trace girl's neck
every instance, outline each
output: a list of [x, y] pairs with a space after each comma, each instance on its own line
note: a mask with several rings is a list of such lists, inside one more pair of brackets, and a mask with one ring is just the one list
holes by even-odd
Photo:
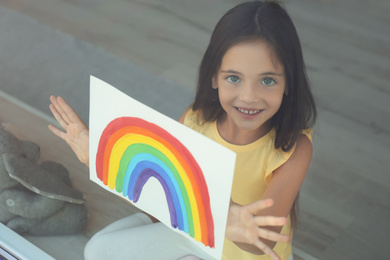
[[231, 122], [227, 121], [226, 114], [217, 120], [217, 128], [220, 135], [224, 140], [231, 144], [236, 145], [247, 145], [256, 141], [261, 138], [268, 133], [272, 129], [269, 122], [264, 123], [260, 128], [254, 131], [247, 130], [238, 128]]

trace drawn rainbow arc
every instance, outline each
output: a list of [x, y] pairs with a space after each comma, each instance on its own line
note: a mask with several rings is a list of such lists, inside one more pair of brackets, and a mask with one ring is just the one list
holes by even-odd
[[96, 167], [97, 177], [107, 186], [126, 196], [136, 204], [147, 181], [152, 177], [158, 180], [164, 190], [169, 210], [172, 227], [183, 231], [198, 241], [209, 247], [214, 247], [214, 224], [210, 204], [210, 200], [207, 185], [200, 167], [188, 149], [177, 139], [165, 130], [157, 125], [135, 117], [119, 117], [110, 122], [104, 130], [100, 138], [96, 158]]

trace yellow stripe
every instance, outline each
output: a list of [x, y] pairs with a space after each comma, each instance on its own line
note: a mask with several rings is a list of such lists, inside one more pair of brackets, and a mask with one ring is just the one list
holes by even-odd
[[117, 175], [119, 169], [120, 161], [124, 153], [128, 146], [137, 143], [141, 143], [149, 145], [155, 148], [164, 154], [172, 163], [177, 170], [183, 182], [188, 194], [189, 199], [193, 217], [195, 238], [197, 241], [201, 241], [201, 229], [198, 209], [197, 204], [194, 193], [192, 188], [191, 183], [186, 173], [183, 168], [179, 162], [169, 149], [159, 142], [152, 138], [143, 135], [135, 134], [126, 134], [119, 139], [115, 144], [112, 149], [109, 163], [108, 180], [108, 186], [112, 189], [114, 189]]

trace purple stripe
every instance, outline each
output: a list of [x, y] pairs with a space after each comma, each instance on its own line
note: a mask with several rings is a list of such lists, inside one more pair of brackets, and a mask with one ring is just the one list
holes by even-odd
[[178, 226], [176, 213], [172, 197], [167, 184], [161, 175], [157, 172], [151, 169], [147, 168], [142, 171], [138, 177], [134, 187], [133, 194], [133, 201], [135, 204], [138, 200], [145, 184], [149, 179], [151, 177], [155, 177], [160, 183], [163, 188], [165, 193], [170, 215], [171, 223], [172, 227], [175, 228]]

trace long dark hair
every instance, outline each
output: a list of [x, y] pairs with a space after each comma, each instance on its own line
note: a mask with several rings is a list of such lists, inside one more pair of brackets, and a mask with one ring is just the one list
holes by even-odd
[[[278, 3], [274, 1], [255, 1], [240, 4], [228, 11], [217, 24], [214, 30], [208, 47], [200, 64], [196, 97], [193, 106], [193, 110], [199, 110], [204, 121], [215, 121], [225, 113], [218, 99], [218, 90], [211, 87], [212, 79], [218, 72], [223, 57], [229, 48], [239, 43], [260, 40], [265, 41], [272, 50], [284, 68], [287, 95], [284, 95], [281, 106], [278, 111], [270, 120], [271, 126], [276, 129], [275, 148], [281, 148], [284, 152], [292, 149], [303, 129], [309, 128], [314, 125], [317, 115], [314, 101], [307, 78], [300, 42], [294, 24], [284, 8]], [[294, 205], [290, 216], [295, 219]]]
[[293, 23], [284, 8], [275, 2], [266, 2], [256, 1], [241, 4], [228, 11], [217, 24], [214, 30], [208, 47], [203, 57], [199, 70], [197, 92], [193, 106], [193, 110], [200, 110], [205, 121], [214, 121], [224, 114], [218, 98], [218, 90], [211, 87], [213, 77], [217, 74], [223, 57], [229, 48], [239, 43], [258, 40], [263, 40], [270, 46], [283, 66], [285, 71], [287, 93], [284, 97], [280, 108], [271, 120], [271, 126], [275, 128], [276, 132], [275, 149], [280, 148], [284, 151], [289, 151], [294, 145], [301, 131], [314, 125], [316, 117], [316, 109], [307, 78], [299, 39]]

